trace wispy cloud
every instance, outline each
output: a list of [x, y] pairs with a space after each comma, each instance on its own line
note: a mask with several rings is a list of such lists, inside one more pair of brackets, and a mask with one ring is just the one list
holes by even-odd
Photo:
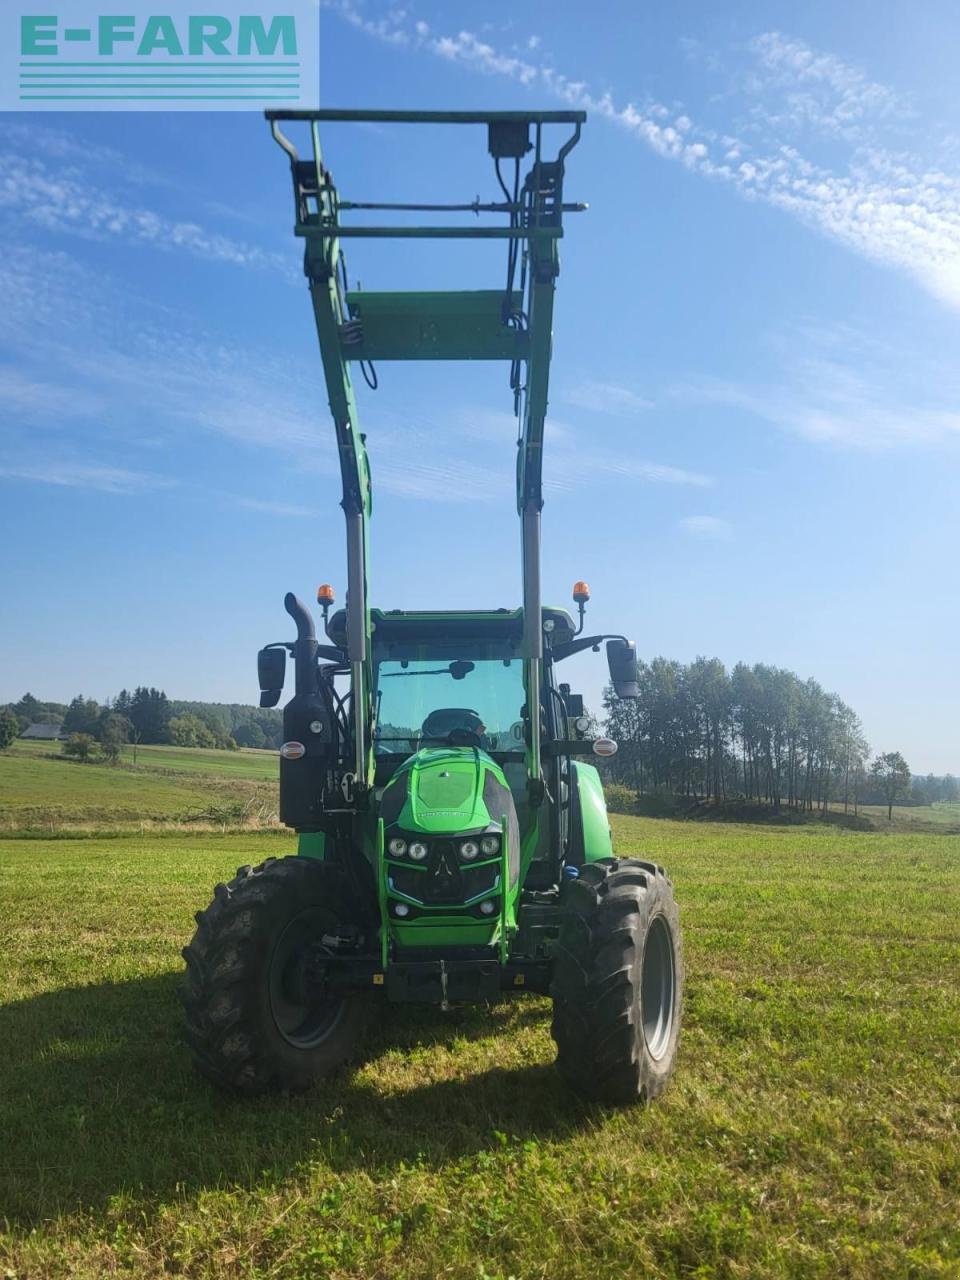
[[316, 516], [316, 511], [307, 507], [273, 500], [230, 495], [230, 499], [233, 504], [244, 509], [285, 518], [307, 518]]
[[467, 31], [461, 31], [454, 36], [432, 36], [424, 23], [419, 23], [418, 35], [434, 53], [448, 60], [464, 63], [486, 73], [510, 76], [525, 85], [533, 83], [540, 74], [540, 67], [514, 55], [498, 52], [494, 47]]
[[[279, 469], [334, 478], [339, 468], [318, 375], [307, 376], [284, 357], [248, 350], [219, 335], [201, 335], [101, 273], [86, 271], [76, 260], [54, 252], [12, 247], [0, 262], [0, 292], [10, 303], [0, 315], [0, 337], [17, 366], [0, 367], [0, 413], [9, 430], [0, 463], [6, 476], [101, 487], [114, 493], [159, 483], [159, 478], [136, 464], [146, 442], [154, 459], [164, 446], [190, 449], [199, 432], [227, 440], [246, 451], [267, 450]], [[509, 503], [513, 491], [514, 417], [465, 405], [456, 413], [457, 431], [413, 408], [402, 412], [375, 402], [366, 417], [377, 491], [415, 500], [444, 503]], [[697, 472], [584, 444], [584, 433], [562, 422], [549, 422], [545, 486], [553, 492], [572, 490], [592, 475], [612, 482], [705, 486], [711, 479]], [[247, 509], [291, 516], [308, 514], [307, 508], [270, 497], [223, 497]], [[46, 461], [76, 447], [80, 440], [91, 457], [108, 448], [115, 467], [82, 467]], [[500, 440], [502, 448], [478, 450], [477, 441]]]
[[[58, 234], [68, 233], [92, 239], [134, 242], [162, 250], [184, 252], [198, 258], [231, 265], [283, 271], [295, 279], [288, 260], [278, 253], [210, 230], [191, 218], [177, 219], [129, 198], [118, 188], [106, 188], [94, 178], [86, 153], [69, 149], [69, 139], [36, 125], [37, 135], [45, 144], [29, 146], [29, 154], [23, 154], [30, 141], [19, 132], [5, 132], [0, 157], [0, 214]], [[94, 147], [92, 160], [102, 159]]]
[[706, 515], [697, 515], [683, 518], [678, 522], [680, 529], [687, 534], [698, 539], [710, 541], [728, 541], [732, 536], [732, 525], [727, 521], [717, 517]]
[[99, 169], [110, 176], [115, 185], [130, 186], [150, 186], [168, 188], [175, 185], [170, 176], [144, 164], [141, 158], [92, 140], [87, 132], [74, 133], [29, 116], [29, 123], [10, 117], [5, 122], [3, 133], [4, 146], [22, 155], [32, 157], [42, 155], [75, 169], [80, 165], [86, 170]]
[[585, 379], [564, 390], [561, 395], [562, 400], [566, 403], [577, 407], [615, 416], [631, 417], [652, 407], [653, 402], [631, 388], [608, 382]]
[[77, 387], [67, 387], [36, 377], [30, 377], [14, 367], [0, 365], [0, 409], [5, 423], [9, 424], [18, 417], [33, 421], [39, 418], [54, 418], [67, 414], [72, 417], [91, 416], [103, 410], [104, 404], [102, 397]]
[[912, 116], [914, 112], [910, 103], [889, 87], [870, 80], [862, 69], [832, 54], [818, 51], [802, 41], [774, 31], [760, 34], [748, 43], [755, 63], [744, 79], [748, 91], [758, 94], [778, 93], [781, 101], [771, 109], [765, 108], [763, 113], [767, 126], [811, 127], [831, 136], [855, 142], [874, 131], [878, 123]]
[[173, 486], [176, 482], [167, 477], [108, 465], [52, 460], [47, 462], [18, 464], [0, 462], [0, 477], [62, 487], [94, 490], [105, 493], [131, 495]]
[[[902, 351], [893, 351], [846, 327], [789, 333], [771, 345], [779, 361], [777, 380], [764, 384], [722, 379], [697, 379], [672, 389], [669, 396], [676, 401], [714, 405], [743, 412], [813, 443], [876, 452], [903, 446], [941, 446], [960, 442], [960, 378], [954, 370], [946, 369], [914, 352], [906, 362]], [[905, 381], [901, 370], [906, 365], [911, 371]]]
[[[875, 141], [853, 149], [852, 144], [868, 136], [867, 125], [879, 125], [900, 111], [901, 98], [854, 66], [774, 31], [755, 37], [747, 51], [754, 62], [754, 83], [768, 94], [761, 113], [781, 130], [778, 136], [764, 138], [762, 148], [745, 141], [738, 126], [742, 115], [749, 123], [752, 104], [748, 94], [724, 97], [732, 117], [722, 123], [698, 124], [687, 111], [653, 102], [616, 101], [612, 93], [595, 93], [583, 79], [571, 78], [529, 49], [526, 58], [502, 51], [468, 31], [438, 33], [422, 21], [413, 22], [401, 8], [372, 23], [352, 0], [326, 0], [326, 6], [354, 25], [394, 45], [415, 48], [475, 70], [546, 90], [570, 105], [586, 109], [620, 127], [654, 152], [714, 181], [727, 183], [742, 195], [775, 206], [871, 260], [907, 272], [940, 301], [960, 309], [960, 180], [932, 164]], [[851, 146], [845, 164], [818, 161], [801, 152], [794, 133], [802, 121]]]
[[574, 474], [585, 472], [657, 484], [687, 486], [699, 488], [710, 487], [714, 482], [712, 477], [706, 474], [668, 465], [613, 455], [587, 454], [583, 457], [576, 453], [567, 460]]

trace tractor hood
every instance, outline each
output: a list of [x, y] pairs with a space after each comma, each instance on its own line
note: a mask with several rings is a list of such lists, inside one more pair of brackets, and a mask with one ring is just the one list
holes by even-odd
[[381, 803], [381, 816], [387, 826], [395, 825], [407, 832], [429, 834], [465, 834], [484, 830], [493, 825], [499, 826], [512, 809], [512, 799], [500, 766], [481, 749], [470, 747], [422, 748], [403, 763], [385, 788]]

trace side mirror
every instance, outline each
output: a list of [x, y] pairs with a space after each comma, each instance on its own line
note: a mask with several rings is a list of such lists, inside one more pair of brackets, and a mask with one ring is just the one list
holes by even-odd
[[635, 699], [639, 697], [639, 673], [635, 643], [621, 639], [610, 639], [606, 646], [610, 678], [618, 699]]
[[284, 685], [286, 661], [286, 650], [282, 647], [267, 647], [258, 652], [257, 663], [260, 692], [260, 707], [275, 707], [279, 701]]

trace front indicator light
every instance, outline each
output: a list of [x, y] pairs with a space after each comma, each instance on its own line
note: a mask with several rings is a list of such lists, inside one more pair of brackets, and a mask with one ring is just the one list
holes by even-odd
[[481, 852], [485, 855], [492, 855], [498, 853], [500, 844], [499, 837], [495, 835], [490, 835], [482, 838], [480, 844]]
[[406, 842], [402, 839], [394, 838], [389, 841], [388, 849], [390, 854], [396, 856], [401, 856], [406, 853], [407, 849]]
[[595, 740], [592, 747], [594, 754], [600, 757], [605, 758], [612, 756], [618, 751], [618, 743], [610, 738], [602, 737]]
[[428, 856], [428, 848], [426, 844], [422, 842], [412, 842], [409, 847], [408, 852], [408, 856], [415, 861], [423, 861]]
[[467, 861], [472, 861], [478, 856], [480, 849], [479, 844], [473, 840], [466, 840], [460, 846], [460, 857]]

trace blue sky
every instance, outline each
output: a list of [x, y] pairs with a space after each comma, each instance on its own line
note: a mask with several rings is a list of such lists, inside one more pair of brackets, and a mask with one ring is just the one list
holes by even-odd
[[[960, 771], [960, 682], [957, 669], [960, 398], [960, 95], [953, 66], [960, 16], [954, 4], [855, 4], [606, 4], [602, 24], [573, 5], [470, 5], [335, 3], [321, 9], [323, 105], [479, 108], [586, 106], [590, 119], [568, 165], [567, 194], [592, 206], [568, 224], [556, 317], [544, 532], [546, 597], [564, 603], [575, 577], [591, 581], [593, 625], [633, 634], [642, 654], [771, 662], [817, 678], [858, 710], [874, 750], [901, 749], [915, 771]], [[144, 681], [180, 697], [254, 701], [256, 648], [289, 633], [281, 595], [291, 587], [309, 599], [321, 579], [344, 588], [343, 535], [335, 457], [282, 155], [255, 114], [85, 114], [5, 115], [0, 140], [0, 495], [4, 615], [0, 696], [98, 697]], [[379, 391], [360, 395], [375, 481], [372, 597], [385, 607], [512, 606], [520, 595], [510, 395], [500, 366], [381, 366]], [[468, 200], [495, 194], [482, 130], [329, 129], [325, 155], [347, 197]], [[367, 287], [499, 287], [504, 271], [499, 247], [355, 245], [350, 272]], [[571, 675], [595, 702], [605, 673], [591, 656]]]

